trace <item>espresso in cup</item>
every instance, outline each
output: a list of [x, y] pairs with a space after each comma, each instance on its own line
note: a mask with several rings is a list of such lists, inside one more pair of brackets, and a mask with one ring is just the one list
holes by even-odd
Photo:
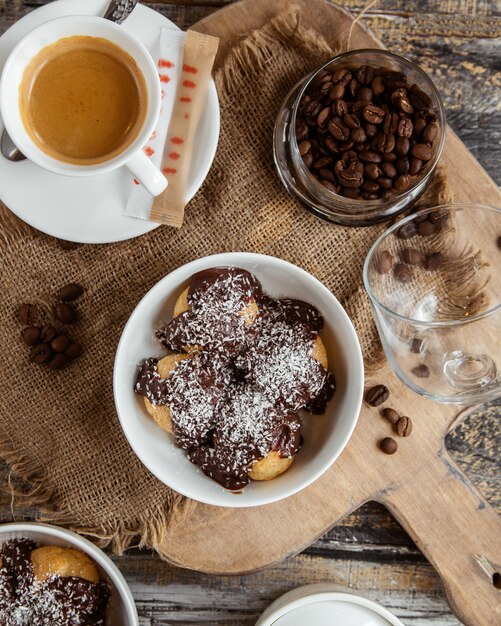
[[148, 94], [144, 76], [133, 58], [123, 49], [105, 38], [85, 36], [70, 36], [62, 39], [42, 49], [31, 61], [24, 72], [19, 91], [19, 104], [22, 121], [30, 137], [43, 152], [59, 161], [80, 165], [93, 165], [103, 163], [119, 155], [131, 145], [141, 131], [148, 109]]

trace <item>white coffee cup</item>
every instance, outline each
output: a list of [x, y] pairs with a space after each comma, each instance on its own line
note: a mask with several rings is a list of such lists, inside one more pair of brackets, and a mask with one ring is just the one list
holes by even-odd
[[[161, 172], [144, 153], [143, 149], [155, 129], [161, 108], [161, 89], [158, 71], [149, 53], [143, 45], [122, 27], [104, 18], [92, 16], [68, 16], [49, 21], [33, 30], [20, 41], [12, 51], [5, 64], [0, 81], [0, 109], [5, 127], [13, 141], [25, 156], [38, 165], [54, 173], [70, 176], [93, 176], [126, 166], [151, 194], [156, 196], [163, 192], [167, 186], [167, 181]], [[135, 140], [119, 154], [102, 163], [90, 165], [72, 164], [54, 158], [42, 151], [31, 138], [23, 123], [19, 106], [19, 90], [25, 69], [33, 58], [44, 48], [64, 38], [73, 36], [87, 36], [103, 38], [120, 47], [134, 59], [145, 80], [148, 98], [146, 114], [143, 124]]]

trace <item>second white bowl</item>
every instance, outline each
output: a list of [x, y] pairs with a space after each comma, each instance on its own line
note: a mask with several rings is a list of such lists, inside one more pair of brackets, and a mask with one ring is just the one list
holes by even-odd
[[[300, 268], [278, 258], [249, 253], [226, 253], [202, 258], [180, 267], [158, 282], [144, 297], [134, 310], [123, 332], [116, 354], [113, 383], [116, 408], [124, 432], [132, 448], [142, 462], [159, 480], [183, 495], [208, 504], [227, 507], [249, 507], [275, 502], [296, 493], [310, 484], [326, 471], [339, 455], [347, 443], [357, 422], [363, 395], [364, 375], [362, 355], [358, 339], [350, 319], [334, 295], [318, 280]], [[233, 266], [249, 270], [261, 281], [264, 291], [272, 297], [301, 299], [317, 307], [324, 317], [325, 325], [322, 334], [329, 358], [329, 368], [336, 377], [336, 392], [324, 416], [306, 416], [302, 429], [303, 445], [290, 469], [274, 480], [263, 482], [252, 482], [240, 493], [232, 493], [202, 473], [175, 444], [173, 436], [160, 429], [146, 412], [142, 398], [133, 392], [140, 360], [152, 356], [160, 356], [164, 353], [153, 333], [163, 321], [171, 319], [175, 301], [193, 274], [201, 270], [219, 266]]]

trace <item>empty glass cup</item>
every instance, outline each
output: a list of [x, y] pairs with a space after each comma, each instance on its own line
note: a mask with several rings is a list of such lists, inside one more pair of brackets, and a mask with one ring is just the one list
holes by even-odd
[[370, 298], [380, 337], [387, 357], [393, 369], [402, 381], [419, 394], [440, 402], [465, 405], [492, 400], [501, 394], [501, 209], [473, 204], [457, 204], [427, 209], [411, 215], [388, 229], [371, 247], [364, 266], [364, 284]]

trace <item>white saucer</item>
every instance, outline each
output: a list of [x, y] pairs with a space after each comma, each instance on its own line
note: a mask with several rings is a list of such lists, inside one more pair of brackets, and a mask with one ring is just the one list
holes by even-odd
[[[128, 239], [142, 235], [156, 228], [158, 224], [124, 216], [123, 212], [130, 188], [130, 174], [123, 168], [114, 172], [90, 178], [74, 178], [53, 174], [28, 161], [12, 163], [0, 155], [0, 199], [20, 218], [32, 226], [48, 234], [62, 239], [84, 243], [108, 243]], [[11, 50], [32, 29], [49, 20], [68, 15], [102, 15], [110, 0], [58, 0], [33, 11], [13, 25], [0, 39], [0, 72]], [[201, 186], [211, 166], [218, 144], [220, 115], [216, 89], [213, 81], [209, 87], [207, 102], [197, 134], [195, 145], [201, 148], [195, 151], [188, 181], [187, 198], [191, 199]], [[133, 33], [150, 51], [158, 41], [159, 30], [164, 27], [175, 27], [172, 22], [157, 12], [139, 4], [122, 27]], [[3, 124], [0, 119], [0, 133], [3, 132]]]

